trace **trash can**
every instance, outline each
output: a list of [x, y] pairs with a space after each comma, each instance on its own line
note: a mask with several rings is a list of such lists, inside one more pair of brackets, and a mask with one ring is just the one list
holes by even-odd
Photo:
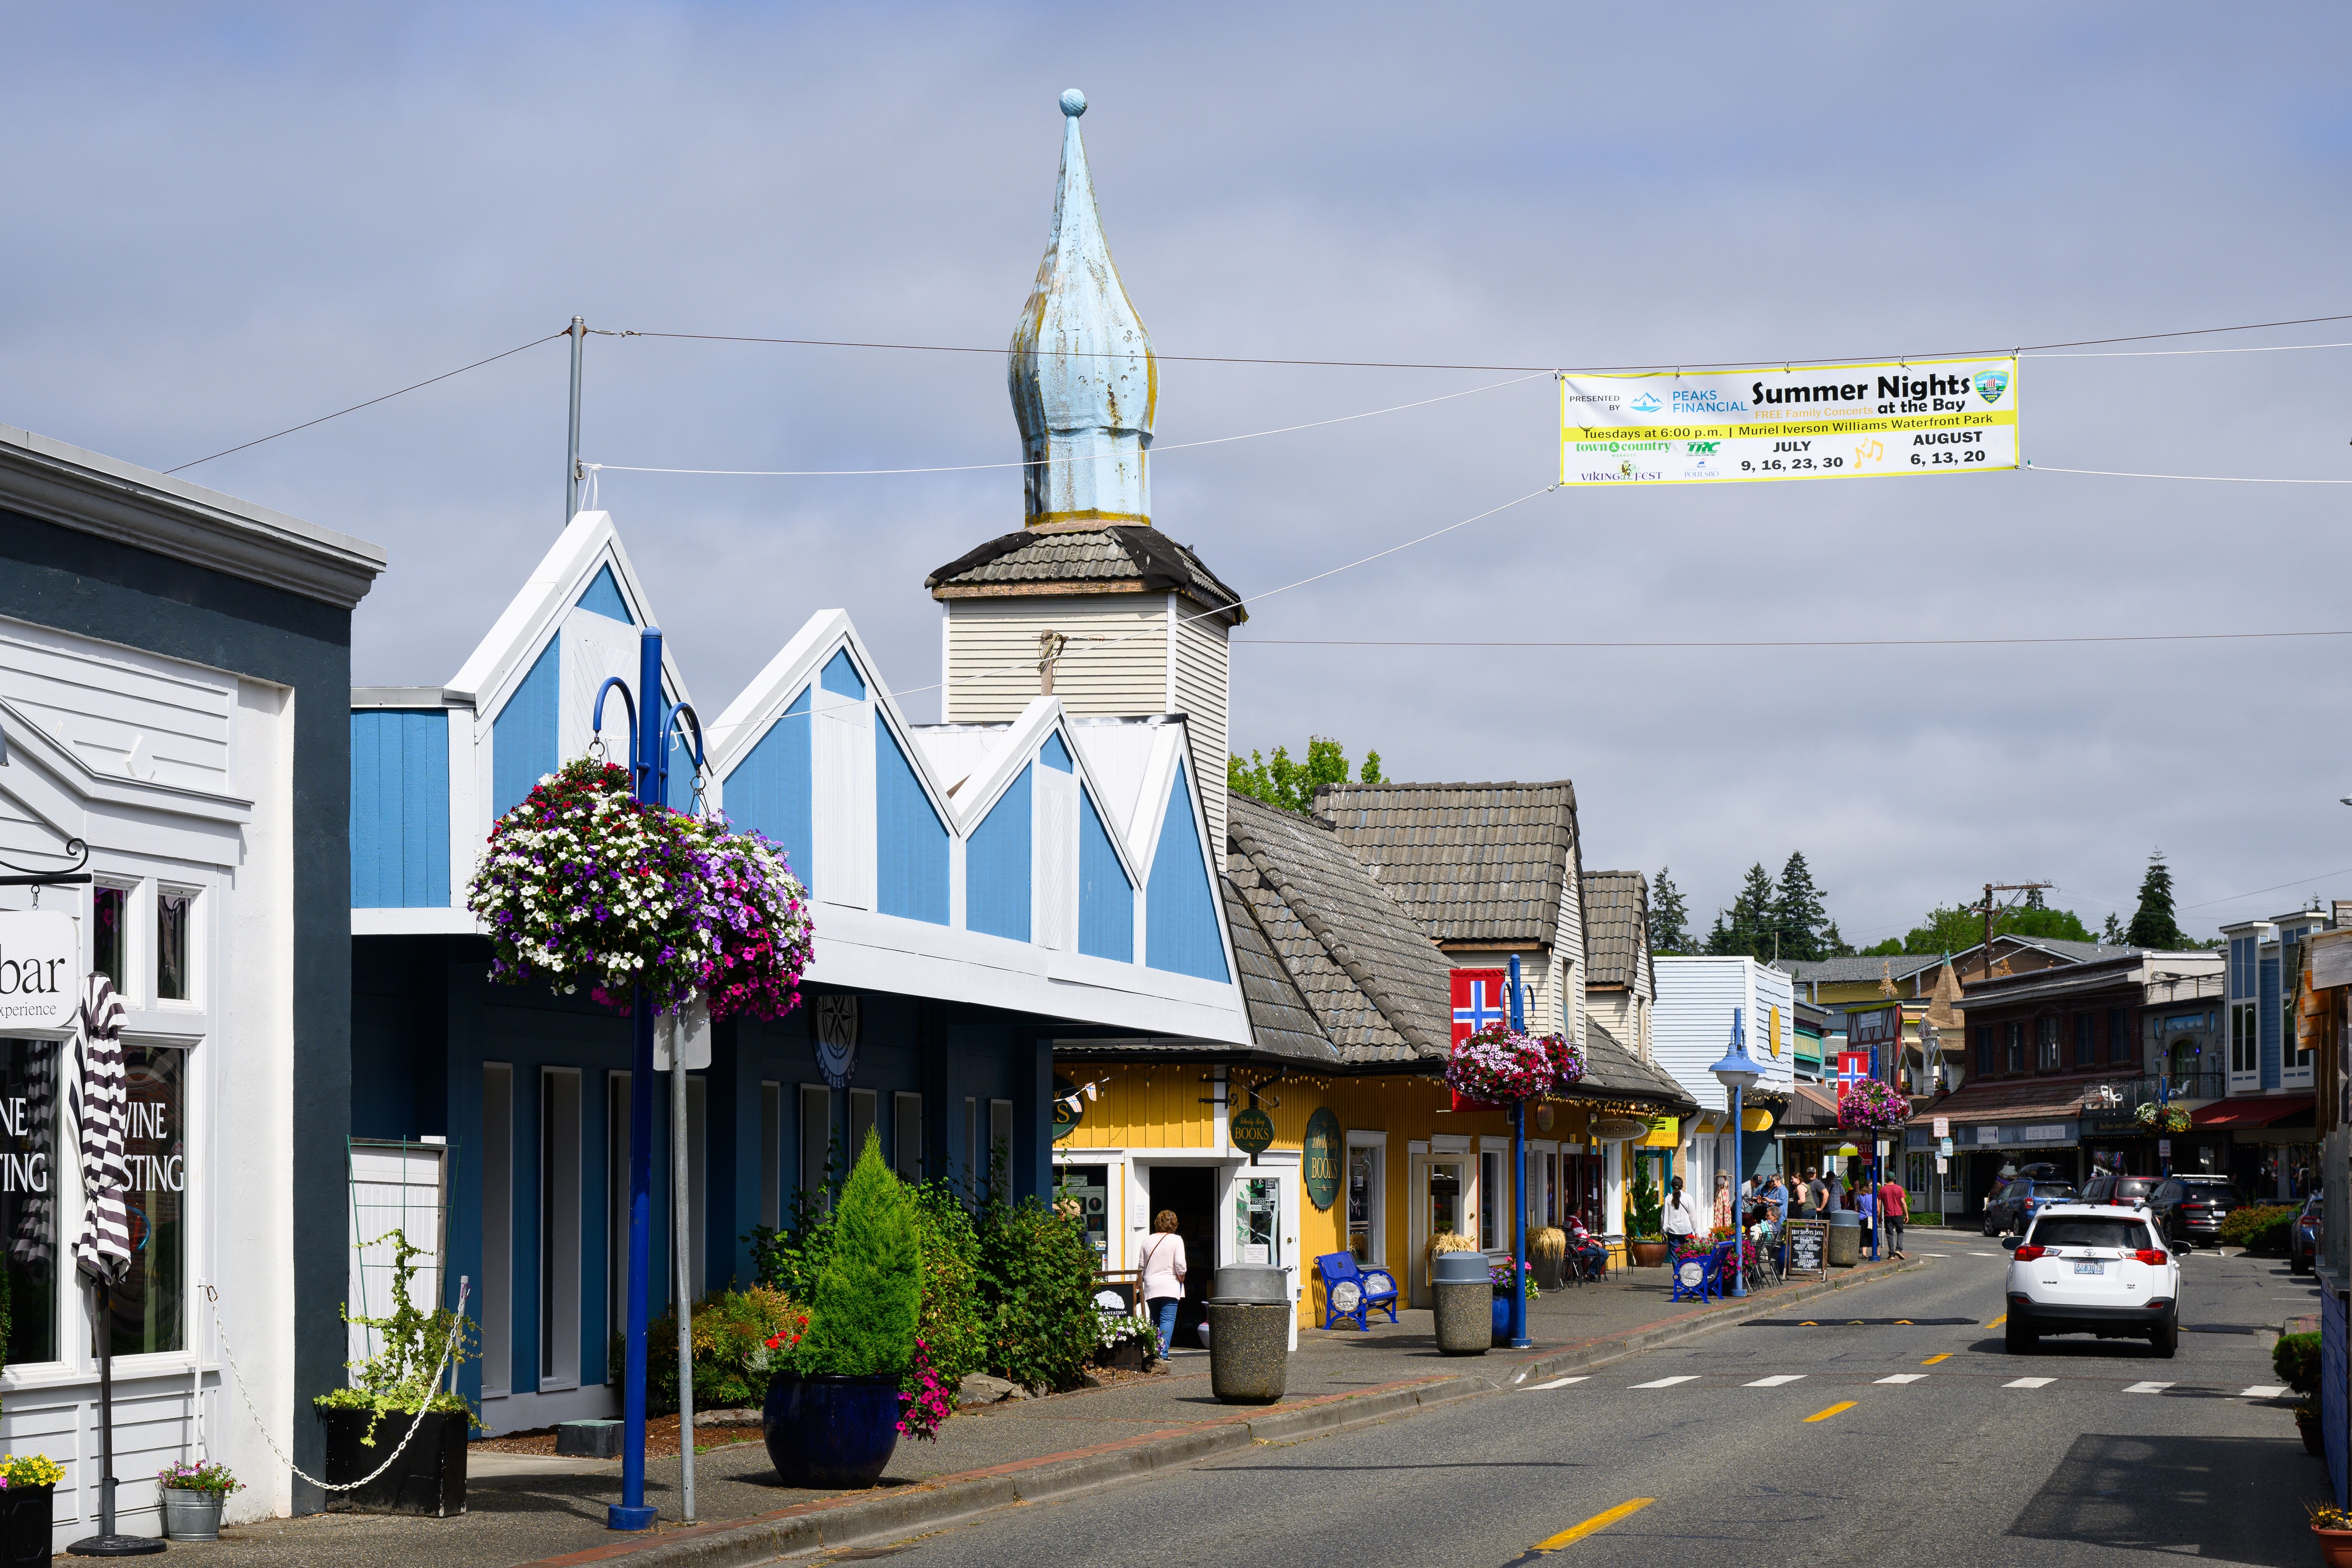
[[1850, 1268], [1860, 1262], [1861, 1216], [1857, 1211], [1839, 1210], [1828, 1213], [1828, 1262], [1833, 1268]]
[[1430, 1273], [1433, 1289], [1437, 1344], [1441, 1353], [1451, 1356], [1484, 1354], [1493, 1343], [1493, 1290], [1488, 1261], [1483, 1252], [1461, 1251], [1436, 1255], [1431, 1261]]
[[1206, 1301], [1213, 1392], [1221, 1402], [1231, 1404], [1266, 1404], [1280, 1400], [1286, 1390], [1291, 1315], [1287, 1271], [1279, 1268], [1240, 1266], [1217, 1270], [1213, 1293]]

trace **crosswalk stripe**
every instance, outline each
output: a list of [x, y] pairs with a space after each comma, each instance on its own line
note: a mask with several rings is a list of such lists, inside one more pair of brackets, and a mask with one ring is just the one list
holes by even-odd
[[2242, 1391], [2242, 1397], [2266, 1398], [2282, 1396], [2289, 1391], [2286, 1387], [2279, 1385], [2250, 1385]]
[[1520, 1391], [1526, 1392], [1543, 1391], [1554, 1389], [1586, 1381], [1589, 1374], [1567, 1376], [1527, 1386]]
[[1636, 1389], [1653, 1389], [1664, 1388], [1696, 1380], [1696, 1373], [1666, 1377], [1632, 1386]]
[[2149, 1394], [2158, 1393], [2175, 1385], [2170, 1382], [2142, 1381], [2134, 1384], [2122, 1390], [2127, 1394]]
[[2049, 1377], [2022, 1377], [2001, 1385], [2005, 1388], [2015, 1389], [2036, 1389], [2049, 1385], [2056, 1380]]
[[1995, 1258], [2002, 1255], [1995, 1253], [1971, 1252], [1969, 1256], [1977, 1258]]
[[1948, 1257], [1948, 1255], [1927, 1253], [1922, 1253], [1916, 1255], [1923, 1258], [1944, 1258]]
[[1875, 1381], [1882, 1384], [1906, 1384], [1923, 1380], [1927, 1375], [1924, 1373], [1902, 1373], [1890, 1375]]
[[1743, 1385], [1749, 1387], [1777, 1387], [1785, 1385], [1803, 1379], [1808, 1374], [1777, 1374], [1759, 1378]]

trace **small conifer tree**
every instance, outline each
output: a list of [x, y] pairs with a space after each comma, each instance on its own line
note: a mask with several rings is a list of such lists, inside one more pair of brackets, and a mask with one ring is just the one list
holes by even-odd
[[877, 1134], [870, 1131], [835, 1208], [833, 1247], [817, 1275], [810, 1306], [811, 1321], [799, 1359], [803, 1373], [843, 1375], [898, 1375], [913, 1362], [922, 1292], [921, 1249], [914, 1205], [898, 1179], [883, 1160]]

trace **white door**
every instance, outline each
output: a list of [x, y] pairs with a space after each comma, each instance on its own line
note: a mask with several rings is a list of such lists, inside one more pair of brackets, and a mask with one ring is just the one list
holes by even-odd
[[1428, 1274], [1428, 1245], [1433, 1235], [1448, 1231], [1459, 1233], [1466, 1216], [1467, 1155], [1450, 1152], [1437, 1155], [1414, 1154], [1410, 1160], [1408, 1291], [1411, 1305], [1430, 1306], [1433, 1302]]

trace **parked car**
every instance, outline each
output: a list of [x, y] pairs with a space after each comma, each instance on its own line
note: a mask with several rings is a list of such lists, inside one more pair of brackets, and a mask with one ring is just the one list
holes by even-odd
[[2289, 1228], [2288, 1251], [2291, 1271], [2297, 1274], [2309, 1273], [2312, 1269], [2322, 1241], [2323, 1198], [2320, 1193], [2313, 1193]]
[[2037, 1210], [2024, 1237], [2001, 1243], [2013, 1250], [2007, 1272], [2005, 1348], [2012, 1355], [2033, 1352], [2045, 1333], [2090, 1332], [2101, 1338], [2146, 1337], [2156, 1357], [2170, 1360], [2178, 1350], [2179, 1279], [2179, 1256], [2188, 1244], [2167, 1244], [2147, 1213], [2078, 1202], [2050, 1204]]
[[2195, 1243], [2202, 1239], [2219, 1247], [2221, 1221], [2231, 1212], [2246, 1203], [2230, 1178], [2221, 1175], [2191, 1174], [2172, 1176], [2161, 1182], [2148, 1202], [2151, 1213], [2167, 1240]]
[[2078, 1194], [2074, 1183], [2049, 1177], [2020, 1175], [2010, 1179], [1987, 1204], [1983, 1234], [1990, 1236], [2024, 1232], [2037, 1210], [2053, 1203], [2078, 1201]]
[[2144, 1203], [2152, 1197], [2162, 1178], [2147, 1176], [2133, 1176], [2107, 1173], [2095, 1177], [2084, 1186], [2081, 1195], [2082, 1202], [2128, 1206], [2136, 1199]]

